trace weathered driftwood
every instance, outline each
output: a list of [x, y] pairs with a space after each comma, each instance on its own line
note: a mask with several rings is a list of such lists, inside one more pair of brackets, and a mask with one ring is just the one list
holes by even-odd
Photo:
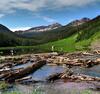
[[31, 79], [33, 77], [31, 76], [26, 76], [28, 77], [24, 77], [20, 79], [14, 80], [17, 82], [19, 82]]
[[83, 81], [98, 81], [99, 83], [100, 79], [99, 77], [92, 77], [87, 75], [79, 74], [81, 75], [77, 75], [67, 76], [63, 77], [63, 79], [72, 79], [74, 81], [78, 81], [76, 80]]
[[46, 80], [50, 82], [53, 81], [60, 79], [61, 79], [61, 75], [64, 73], [55, 73], [57, 74], [53, 74], [49, 76]]
[[[95, 66], [93, 65], [97, 65], [100, 64], [100, 59], [98, 58], [97, 60], [96, 58], [92, 60], [93, 59], [84, 59], [85, 57], [85, 55], [83, 59], [76, 58], [72, 59], [74, 58], [71, 59], [66, 56], [53, 56], [47, 59], [47, 60], [49, 64], [50, 65], [54, 65], [52, 64], [57, 65], [63, 65], [64, 64], [72, 66], [80, 66], [89, 68]], [[96, 60], [95, 61], [95, 59], [96, 59]]]
[[6, 64], [2, 64], [0, 67], [0, 69], [1, 69], [5, 67], [6, 67], [10, 68], [14, 65], [10, 63], [4, 63]]
[[68, 76], [68, 77], [73, 75], [73, 71], [68, 68], [67, 70], [66, 68], [66, 71], [62, 73], [56, 73], [49, 76], [46, 80], [49, 81], [54, 81], [60, 79], [61, 79], [66, 76]]
[[15, 72], [9, 72], [3, 75], [3, 77], [5, 80], [5, 81], [9, 82], [13, 82], [17, 79], [23, 78], [24, 77], [28, 75], [29, 75], [29, 74], [34, 72], [40, 68], [47, 63], [46, 62], [45, 60], [41, 61], [37, 61], [39, 62], [33, 64], [33, 65], [19, 71]]
[[99, 77], [93, 77], [86, 75], [81, 74], [79, 75], [67, 75], [64, 73], [55, 73], [57, 74], [50, 75], [47, 79], [47, 81], [51, 82], [57, 80], [62, 79], [70, 81], [98, 81], [99, 83], [100, 79]]

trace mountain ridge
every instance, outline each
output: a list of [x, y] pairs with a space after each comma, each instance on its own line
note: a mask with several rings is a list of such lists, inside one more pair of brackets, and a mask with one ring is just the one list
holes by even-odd
[[[0, 35], [0, 46], [20, 46], [33, 45], [37, 45], [46, 43], [55, 41], [59, 40], [72, 36], [72, 35], [77, 33], [79, 34], [79, 38], [78, 36], [77, 41], [79, 41], [85, 39], [86, 39], [92, 36], [96, 31], [95, 32], [93, 31], [97, 29], [98, 32], [100, 28], [99, 29], [100, 23], [100, 16], [98, 16], [94, 18], [89, 21], [78, 26], [74, 26], [68, 25], [62, 26], [56, 29], [50, 30], [47, 32], [41, 32], [33, 33], [34, 32], [28, 33], [31, 35], [27, 35], [32, 37], [27, 37], [20, 34], [16, 34], [16, 32], [13, 32], [9, 30], [9, 29], [2, 25], [1, 24]], [[28, 34], [27, 32], [26, 35]], [[4, 32], [5, 31], [7, 32]]]
[[58, 23], [53, 23], [53, 24], [46, 26], [41, 26], [33, 27], [27, 30], [24, 30], [14, 31], [19, 34], [22, 33], [26, 33], [39, 32], [44, 32], [48, 31], [59, 28], [60, 27], [62, 27], [62, 25]]
[[0, 32], [12, 32], [10, 29], [5, 26], [1, 24], [0, 25]]
[[69, 23], [68, 25], [71, 26], [78, 26], [90, 21], [92, 19], [88, 18], [84, 17], [85, 18], [75, 20]]

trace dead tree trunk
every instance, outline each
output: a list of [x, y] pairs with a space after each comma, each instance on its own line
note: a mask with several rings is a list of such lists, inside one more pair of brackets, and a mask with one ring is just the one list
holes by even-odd
[[15, 72], [9, 72], [8, 76], [5, 77], [5, 81], [9, 82], [13, 82], [17, 79], [23, 78], [24, 77], [32, 73], [33, 73], [47, 63], [46, 62], [44, 59], [43, 61], [39, 61], [31, 66], [28, 67], [19, 71]]
[[49, 82], [54, 82], [56, 80], [61, 79], [61, 75], [64, 73], [55, 73], [57, 74], [53, 74], [49, 76], [46, 80]]

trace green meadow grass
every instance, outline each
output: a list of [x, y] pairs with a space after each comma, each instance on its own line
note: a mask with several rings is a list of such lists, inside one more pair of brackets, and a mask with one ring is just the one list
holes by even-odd
[[68, 52], [75, 51], [76, 50], [75, 45], [76, 35], [74, 35], [70, 37], [65, 39], [53, 42], [48, 43], [43, 45], [40, 45], [40, 48], [44, 48], [44, 50], [48, 50], [51, 51], [52, 50], [52, 46], [54, 46], [54, 51], [59, 51]]
[[[71, 93], [69, 94], [92, 94], [92, 91], [88, 90], [83, 90], [79, 92], [77, 90], [75, 91], [71, 91]], [[31, 92], [33, 93], [27, 93], [30, 94], [47, 94], [45, 92], [41, 92], [37, 90], [35, 91]], [[17, 91], [12, 91], [14, 92], [7, 92], [2, 94], [24, 94]]]
[[40, 49], [51, 51], [52, 46], [54, 46], [54, 51], [61, 52], [59, 51], [67, 52], [71, 52], [78, 51], [87, 50], [91, 43], [91, 39], [85, 40], [78, 42], [74, 41], [76, 40], [76, 35], [74, 36], [70, 36], [72, 37], [68, 38], [58, 41], [49, 43], [42, 45], [40, 45]]

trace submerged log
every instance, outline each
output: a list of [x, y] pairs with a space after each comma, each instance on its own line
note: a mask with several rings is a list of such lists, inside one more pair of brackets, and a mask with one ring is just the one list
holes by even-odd
[[43, 61], [38, 61], [38, 62], [33, 64], [33, 65], [19, 71], [15, 72], [10, 72], [5, 75], [8, 75], [4, 78], [5, 80], [5, 81], [9, 82], [13, 82], [17, 79], [23, 78], [24, 77], [34, 72], [40, 68], [47, 63], [46, 62], [45, 60], [41, 60]]

